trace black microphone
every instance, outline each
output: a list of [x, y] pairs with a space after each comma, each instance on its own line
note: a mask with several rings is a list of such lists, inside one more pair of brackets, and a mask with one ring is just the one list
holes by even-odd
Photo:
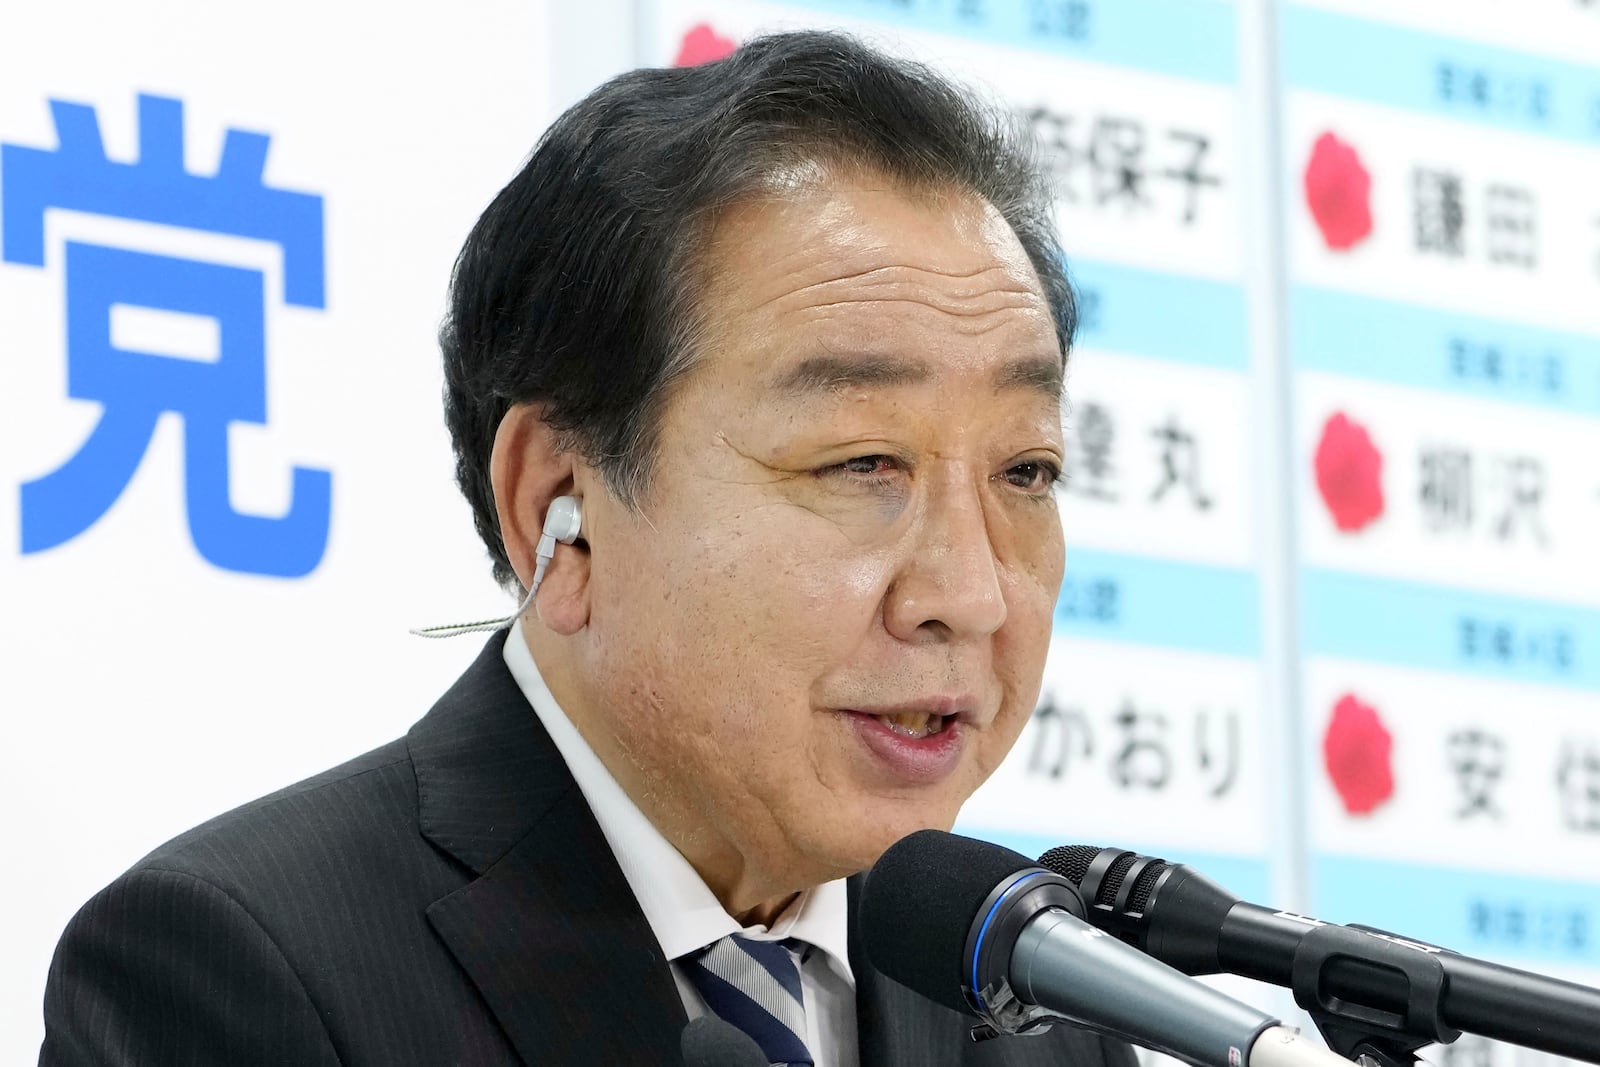
[[1146, 1046], [1204, 1067], [1345, 1067], [1350, 1064], [1278, 1024], [1277, 1020], [1191, 979], [1084, 923], [1079, 892], [1064, 878], [1001, 846], [927, 829], [911, 835], [888, 849], [868, 874], [861, 895], [860, 920], [868, 957], [879, 971], [941, 1005], [982, 1018], [988, 1033], [1025, 1033], [1064, 1020]]
[[681, 1051], [685, 1067], [768, 1067], [768, 1060], [756, 1041], [742, 1030], [714, 1015], [706, 1014], [691, 1020], [681, 1034]]
[[1114, 848], [1067, 846], [1050, 849], [1038, 862], [1080, 889], [1088, 922], [1189, 975], [1230, 973], [1294, 989], [1297, 1002], [1314, 1016], [1348, 1020], [1368, 1029], [1447, 1042], [1466, 1032], [1600, 1064], [1600, 990], [1479, 960], [1369, 927], [1340, 925], [1247, 903], [1188, 867]]

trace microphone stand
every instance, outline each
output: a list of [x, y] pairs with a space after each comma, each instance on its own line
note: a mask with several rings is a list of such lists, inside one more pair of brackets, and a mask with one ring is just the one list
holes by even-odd
[[1464, 1028], [1478, 1035], [1600, 1064], [1600, 992], [1579, 985], [1487, 963], [1366, 926], [1319, 925], [1303, 935], [1294, 955], [1289, 984], [1300, 1007], [1308, 1012], [1332, 1051], [1367, 1067], [1417, 1067], [1417, 1050], [1433, 1043], [1449, 1044], [1461, 1036]]

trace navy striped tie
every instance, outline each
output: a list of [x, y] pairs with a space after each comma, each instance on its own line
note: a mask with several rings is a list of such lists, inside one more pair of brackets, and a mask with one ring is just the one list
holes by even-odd
[[721, 939], [687, 962], [686, 973], [713, 1013], [753, 1037], [771, 1064], [810, 1067], [815, 1063], [805, 1044], [805, 1018], [799, 968], [786, 942], [756, 941], [734, 934]]

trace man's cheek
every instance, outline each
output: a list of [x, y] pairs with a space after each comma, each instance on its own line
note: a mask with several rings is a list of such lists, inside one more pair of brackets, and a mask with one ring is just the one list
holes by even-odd
[[783, 522], [792, 533], [840, 548], [874, 549], [904, 534], [911, 511], [912, 491], [904, 481], [891, 481], [875, 485], [851, 481], [847, 474], [806, 476], [784, 483], [782, 499], [789, 512]]
[[908, 554], [902, 541], [876, 539], [862, 545], [831, 535], [837, 528], [829, 524], [822, 534], [805, 524], [792, 522], [765, 532], [764, 543], [758, 547], [748, 541], [736, 580], [739, 585], [758, 591], [758, 601], [777, 624], [801, 625], [801, 619], [821, 616], [846, 626], [860, 611], [875, 612]]
[[1058, 548], [1055, 555], [1042, 557], [1037, 553], [1024, 564], [1013, 563], [1005, 567], [1005, 595], [1008, 607], [1008, 627], [1016, 636], [1017, 640], [1025, 642], [1042, 634], [1047, 640], [1063, 578], [1064, 567]]

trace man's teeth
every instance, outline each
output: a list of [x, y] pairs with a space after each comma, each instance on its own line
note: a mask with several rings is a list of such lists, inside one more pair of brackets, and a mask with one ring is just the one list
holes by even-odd
[[945, 717], [926, 713], [907, 712], [890, 715], [876, 715], [876, 719], [891, 731], [901, 735], [913, 738], [923, 738], [939, 732], [944, 728]]

